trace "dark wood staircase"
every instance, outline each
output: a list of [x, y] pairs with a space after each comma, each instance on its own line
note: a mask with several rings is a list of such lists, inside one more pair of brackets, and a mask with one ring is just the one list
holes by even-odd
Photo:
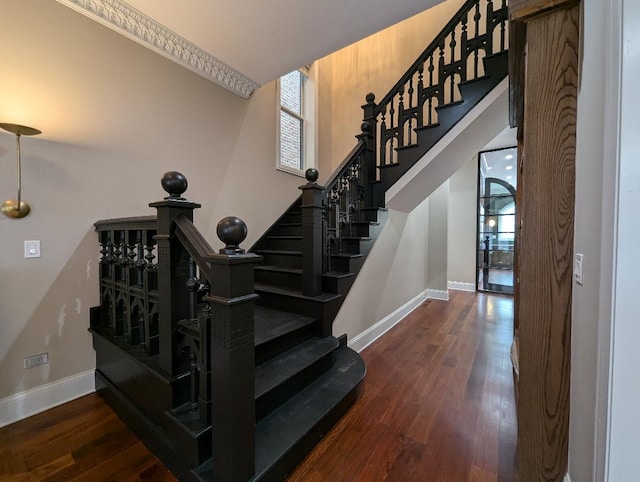
[[507, 2], [495, 9], [493, 0], [469, 0], [380, 103], [369, 93], [357, 145], [323, 186], [317, 185], [318, 171], [308, 169], [301, 195], [247, 253], [239, 246], [246, 235], [246, 226], [238, 218], [225, 218], [218, 226], [218, 236], [225, 246], [216, 253], [193, 224], [193, 210], [201, 206], [181, 197], [188, 184], [178, 172], [166, 173], [162, 183], [169, 196], [149, 205], [157, 209], [157, 216], [105, 220], [96, 222], [101, 247], [100, 274], [101, 305], [91, 309], [91, 330], [96, 354], [96, 387], [113, 408], [181, 480], [282, 480], [354, 403], [366, 371], [362, 358], [347, 346], [346, 336], [333, 336], [332, 324], [385, 222], [384, 193], [507, 75], [506, 38]]

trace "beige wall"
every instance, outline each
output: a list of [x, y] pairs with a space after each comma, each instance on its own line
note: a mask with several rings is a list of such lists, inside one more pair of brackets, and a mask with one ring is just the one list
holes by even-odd
[[448, 281], [475, 284], [476, 242], [477, 220], [477, 158], [473, 157], [449, 179], [448, 228], [447, 275]]
[[443, 291], [447, 290], [447, 261], [448, 215], [449, 187], [449, 181], [445, 181], [442, 185], [435, 190], [429, 197], [428, 229], [427, 238], [428, 251], [427, 254], [427, 289]]
[[[32, 206], [32, 214], [23, 220], [0, 219], [0, 398], [94, 368], [94, 356], [87, 328], [89, 307], [98, 303], [98, 249], [92, 223], [97, 219], [152, 214], [147, 204], [164, 196], [158, 181], [165, 170], [179, 170], [189, 178], [188, 199], [204, 204], [195, 214], [196, 224], [215, 247], [219, 247], [214, 228], [219, 218], [232, 214], [242, 217], [250, 227], [247, 248], [297, 195], [301, 179], [275, 170], [275, 85], [265, 85], [248, 102], [52, 0], [0, 0], [0, 56], [3, 74], [0, 78], [0, 121], [31, 125], [44, 131], [41, 136], [23, 139], [23, 194]], [[15, 197], [15, 138], [9, 134], [0, 134], [0, 198]], [[42, 241], [42, 258], [24, 260], [23, 240], [34, 239]], [[49, 365], [23, 370], [23, 357], [48, 351]]]
[[392, 210], [388, 210], [388, 218], [349, 293], [333, 325], [333, 333], [338, 334], [346, 333], [349, 340], [360, 334], [410, 300], [427, 289], [427, 264], [429, 221], [429, 198], [408, 214]]
[[[606, 23], [601, 20], [606, 17], [606, 6], [597, 0], [586, 0], [583, 5], [583, 32], [584, 52], [579, 86], [576, 167], [575, 253], [583, 253], [583, 285], [573, 284], [572, 341], [569, 449], [569, 473], [573, 481], [606, 480], [601, 472], [605, 453], [596, 453], [596, 446], [603, 450], [606, 427], [606, 396], [599, 401], [605, 403], [599, 406], [597, 402], [598, 383], [607, 383], [609, 353], [598, 353], [600, 336], [602, 347], [608, 347], [608, 329], [611, 321], [607, 313], [607, 300], [601, 296], [601, 290], [610, 291], [611, 281], [610, 240], [605, 239], [611, 231], [613, 221], [610, 215], [613, 211], [612, 200], [607, 200], [603, 190], [611, 182], [614, 172], [605, 166], [614, 167], [613, 159], [604, 160], [605, 112], [605, 84], [607, 75], [605, 67]], [[604, 364], [599, 375], [599, 361]]]
[[332, 77], [331, 103], [332, 107], [332, 125], [331, 154], [333, 168], [339, 164], [355, 145], [355, 135], [359, 134], [362, 117], [361, 105], [365, 103], [365, 95], [370, 92], [375, 93], [378, 100], [382, 99], [401, 76], [424, 50], [464, 2], [460, 0], [448, 0], [401, 23], [386, 29], [320, 60], [320, 66], [331, 65]]

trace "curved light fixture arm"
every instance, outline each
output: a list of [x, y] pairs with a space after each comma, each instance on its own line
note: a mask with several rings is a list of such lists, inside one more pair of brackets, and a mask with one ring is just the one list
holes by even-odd
[[1, 204], [1, 208], [2, 212], [9, 217], [14, 218], [22, 218], [28, 215], [31, 209], [28, 203], [22, 200], [21, 191], [21, 151], [20, 136], [25, 135], [30, 136], [42, 133], [37, 129], [16, 124], [0, 123], [1, 128], [16, 135], [17, 170], [17, 199], [10, 199]]

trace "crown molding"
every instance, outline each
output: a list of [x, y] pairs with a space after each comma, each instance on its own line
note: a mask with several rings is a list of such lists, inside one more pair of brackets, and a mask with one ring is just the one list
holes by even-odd
[[71, 8], [127, 37], [184, 67], [225, 88], [244, 98], [248, 98], [260, 85], [240, 73], [213, 56], [152, 19], [134, 8], [119, 0], [56, 0], [62, 4]]

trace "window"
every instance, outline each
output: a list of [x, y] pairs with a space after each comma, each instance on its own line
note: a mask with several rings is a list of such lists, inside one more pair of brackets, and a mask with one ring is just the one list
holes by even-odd
[[315, 137], [313, 117], [315, 100], [312, 90], [312, 83], [306, 70], [297, 70], [282, 76], [277, 83], [278, 103], [277, 123], [278, 127], [277, 158], [277, 168], [284, 171], [303, 176], [306, 169], [314, 166], [314, 151]]

